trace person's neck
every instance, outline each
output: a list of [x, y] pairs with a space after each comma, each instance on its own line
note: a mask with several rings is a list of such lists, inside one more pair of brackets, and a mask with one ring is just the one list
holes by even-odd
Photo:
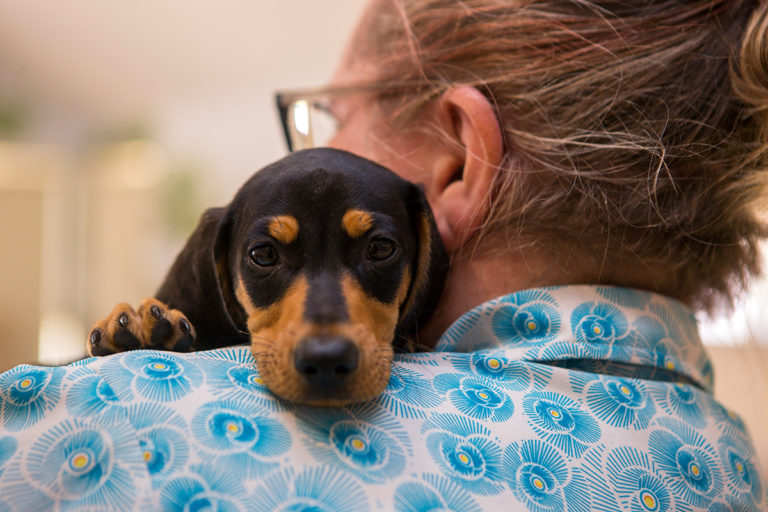
[[562, 284], [573, 280], [564, 278], [561, 271], [554, 269], [537, 255], [520, 251], [516, 254], [506, 250], [493, 251], [485, 250], [479, 250], [454, 259], [446, 279], [445, 288], [436, 312], [419, 332], [417, 343], [422, 349], [429, 349], [434, 347], [442, 334], [460, 317], [474, 307], [494, 298], [517, 291], [535, 287]]

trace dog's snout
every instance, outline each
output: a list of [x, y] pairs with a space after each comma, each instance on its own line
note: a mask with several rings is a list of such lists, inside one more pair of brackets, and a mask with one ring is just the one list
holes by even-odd
[[353, 342], [343, 337], [332, 337], [314, 336], [302, 340], [295, 349], [293, 356], [295, 369], [311, 387], [337, 388], [344, 384], [357, 368], [359, 359], [359, 351]]

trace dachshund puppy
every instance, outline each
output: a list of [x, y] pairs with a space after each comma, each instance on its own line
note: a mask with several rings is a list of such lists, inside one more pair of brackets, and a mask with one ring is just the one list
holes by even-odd
[[139, 348], [182, 351], [203, 350], [249, 342], [261, 377], [272, 392], [287, 400], [317, 405], [335, 405], [370, 399], [381, 393], [388, 383], [394, 350], [414, 350], [413, 337], [438, 303], [448, 262], [423, 190], [377, 164], [344, 151], [324, 148], [296, 152], [254, 174], [241, 188], [227, 207], [208, 209], [177, 258], [155, 297], [146, 299], [136, 310], [122, 303], [90, 330], [88, 352], [95, 356]]

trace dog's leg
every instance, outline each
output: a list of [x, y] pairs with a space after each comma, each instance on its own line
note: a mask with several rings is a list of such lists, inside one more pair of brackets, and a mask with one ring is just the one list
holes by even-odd
[[183, 352], [192, 351], [195, 339], [195, 330], [185, 315], [178, 310], [168, 308], [165, 304], [154, 298], [146, 298], [136, 310], [126, 303], [118, 304], [107, 317], [96, 323], [90, 331], [87, 347], [90, 355], [101, 356], [113, 353], [143, 348], [144, 349], [169, 350]]

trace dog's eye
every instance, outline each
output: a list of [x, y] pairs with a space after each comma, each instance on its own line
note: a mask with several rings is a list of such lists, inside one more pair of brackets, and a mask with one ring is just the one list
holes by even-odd
[[250, 259], [256, 264], [262, 267], [274, 266], [278, 260], [278, 252], [273, 246], [266, 244], [252, 248], [250, 252]]
[[369, 258], [375, 261], [382, 261], [388, 259], [395, 253], [396, 245], [394, 241], [384, 238], [379, 238], [371, 241], [367, 251]]

